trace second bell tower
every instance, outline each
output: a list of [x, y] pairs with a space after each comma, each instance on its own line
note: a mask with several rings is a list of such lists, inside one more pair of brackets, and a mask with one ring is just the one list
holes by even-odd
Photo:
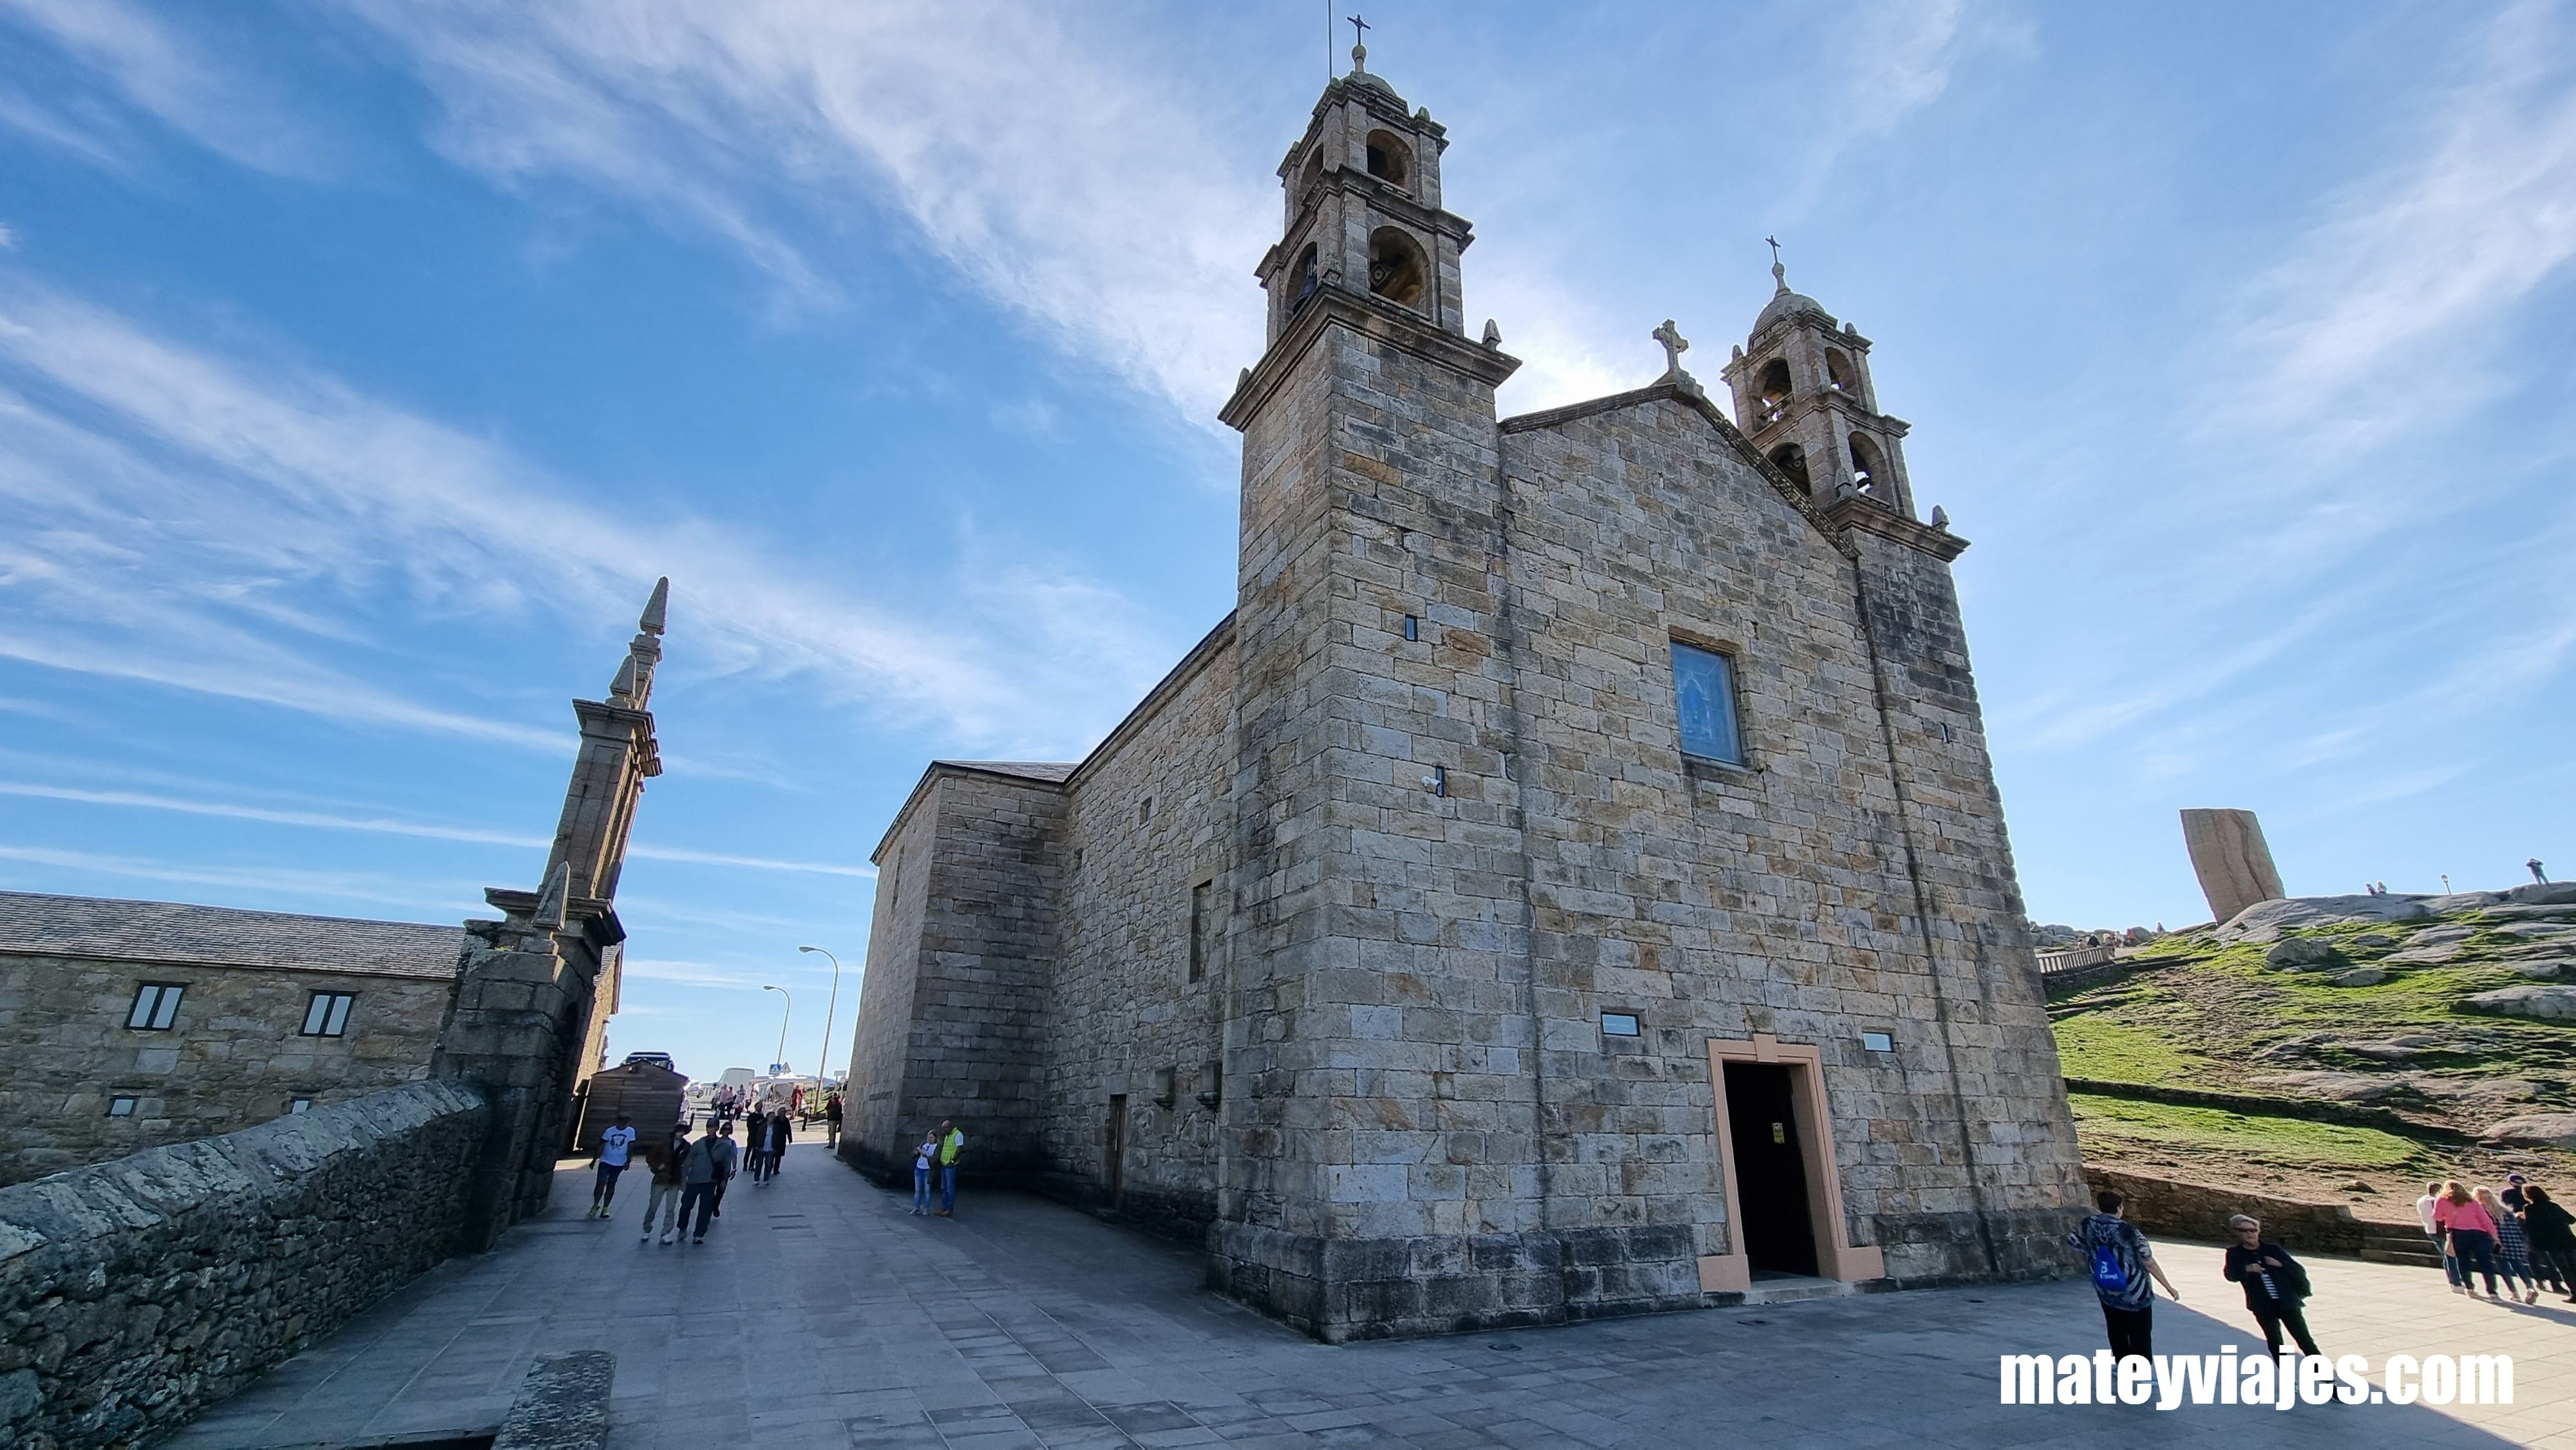
[[1907, 519], [1917, 518], [1900, 446], [1910, 425], [1879, 411], [1867, 361], [1871, 343], [1849, 323], [1839, 323], [1815, 300], [1788, 289], [1783, 265], [1774, 260], [1775, 294], [1758, 316], [1746, 344], [1736, 349], [1724, 372], [1741, 430], [1791, 481], [1804, 485], [1822, 508], [1853, 497], [1875, 503]]

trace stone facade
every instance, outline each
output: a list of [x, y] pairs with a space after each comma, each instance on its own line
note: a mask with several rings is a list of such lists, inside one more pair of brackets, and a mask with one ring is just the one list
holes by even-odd
[[[1284, 164], [1289, 222], [1259, 271], [1271, 297], [1269, 345], [1222, 415], [1245, 434], [1237, 610], [1080, 765], [935, 763], [885, 838], [844, 1153], [891, 1170], [912, 1133], [951, 1116], [978, 1140], [977, 1168], [1202, 1237], [1214, 1285], [1329, 1340], [1689, 1307], [1774, 1272], [1917, 1283], [2048, 1273], [2083, 1186], [1948, 569], [1965, 542], [1914, 517], [1897, 421], [1877, 412], [1859, 335], [1782, 284], [1728, 373], [1750, 439], [1679, 368], [1642, 390], [1506, 421], [1493, 395], [1518, 362], [1467, 335], [1457, 272], [1471, 229], [1440, 205], [1441, 128], [1359, 70], [1331, 85]], [[1675, 649], [1725, 656], [1734, 740], [1685, 749]]]
[[[0, 1149], [1, 1184], [158, 1145], [234, 1131], [297, 1109], [336, 1102], [425, 1077], [467, 935], [459, 928], [298, 916], [197, 906], [0, 893], [0, 1093], [0, 1119], [13, 1125]], [[144, 984], [181, 987], [178, 1005], [161, 1031], [127, 1025]], [[353, 999], [333, 1035], [302, 1033], [315, 994], [346, 994]], [[119, 1098], [132, 1111], [110, 1115]]]
[[461, 1247], [468, 1185], [489, 1121], [479, 1094], [454, 1083], [413, 1083], [219, 1136], [162, 1146], [0, 1190], [0, 1440], [32, 1450], [150, 1443]]

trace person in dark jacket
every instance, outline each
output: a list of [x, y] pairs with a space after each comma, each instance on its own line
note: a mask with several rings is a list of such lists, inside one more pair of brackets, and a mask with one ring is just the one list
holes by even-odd
[[792, 1139], [791, 1115], [784, 1107], [772, 1110], [760, 1120], [755, 1131], [761, 1153], [762, 1181], [773, 1180], [783, 1166], [784, 1150]]
[[2555, 1268], [2559, 1283], [2568, 1287], [2567, 1302], [2576, 1304], [2576, 1216], [2555, 1201], [2544, 1187], [2529, 1184], [2524, 1189], [2523, 1227], [2533, 1256]]
[[728, 1122], [698, 1141], [682, 1156], [684, 1187], [680, 1207], [681, 1224], [686, 1227], [694, 1209], [695, 1223], [689, 1242], [701, 1245], [725, 1184], [735, 1172], [738, 1154], [732, 1138], [732, 1127]]
[[2241, 1284], [2249, 1310], [2257, 1317], [2272, 1355], [2280, 1354], [2285, 1324], [2303, 1354], [2317, 1357], [2320, 1353], [2303, 1318], [2302, 1305], [2311, 1290], [2305, 1270], [2285, 1248], [2262, 1239], [2260, 1221], [2240, 1213], [2229, 1220], [2238, 1240], [2226, 1249], [2225, 1278]]

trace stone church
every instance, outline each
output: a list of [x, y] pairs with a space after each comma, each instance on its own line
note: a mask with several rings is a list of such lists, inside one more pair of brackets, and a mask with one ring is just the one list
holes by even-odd
[[1283, 237], [1260, 262], [1269, 341], [1221, 413], [1243, 436], [1238, 605], [1079, 763], [933, 762], [884, 836], [843, 1152], [868, 1171], [909, 1179], [907, 1145], [944, 1118], [973, 1136], [966, 1182], [1030, 1186], [1206, 1243], [1210, 1284], [1327, 1340], [1586, 1318], [1874, 1281], [1914, 1284], [2052, 1273], [2083, 1183], [1948, 569], [1966, 542], [1918, 515], [1897, 420], [1879, 409], [1866, 338], [1781, 282], [1725, 371], [1734, 422], [1674, 359], [1651, 387], [1503, 419], [1494, 392], [1519, 364], [1464, 310], [1462, 261], [1472, 230], [1443, 197], [1444, 129], [1363, 66], [1329, 84], [1283, 165]]

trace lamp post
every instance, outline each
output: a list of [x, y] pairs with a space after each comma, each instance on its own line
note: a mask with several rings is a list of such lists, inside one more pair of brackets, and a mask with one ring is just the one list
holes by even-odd
[[761, 990], [779, 992], [785, 1001], [782, 1013], [782, 1025], [775, 1063], [777, 1070], [784, 1071], [786, 1065], [784, 1057], [784, 1043], [788, 1025], [792, 1014], [792, 995], [784, 988], [765, 984]]
[[840, 968], [836, 955], [823, 948], [808, 945], [799, 947], [800, 953], [816, 953], [825, 955], [833, 964], [833, 984], [827, 1004], [827, 1014], [825, 1030], [817, 1060], [817, 1076], [821, 1091], [829, 1092], [828, 1069], [829, 1042], [837, 1005], [837, 986]]

